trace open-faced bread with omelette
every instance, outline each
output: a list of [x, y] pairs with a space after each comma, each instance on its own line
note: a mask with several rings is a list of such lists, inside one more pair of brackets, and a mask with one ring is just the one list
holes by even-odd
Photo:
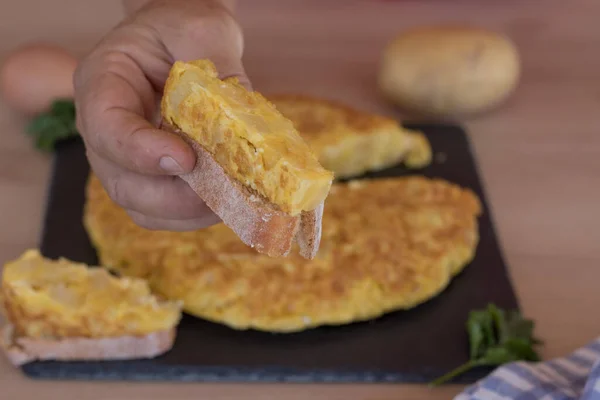
[[64, 259], [53, 260], [45, 258], [36, 250], [28, 250], [19, 258], [6, 264], [3, 270], [0, 294], [2, 310], [6, 320], [0, 336], [0, 345], [13, 365], [20, 365], [39, 360], [83, 361], [88, 360], [116, 360], [150, 358], [160, 355], [172, 348], [176, 334], [176, 329], [181, 317], [181, 302], [162, 300], [152, 294], [146, 281], [138, 278], [113, 276], [103, 268], [96, 268]]
[[234, 78], [221, 80], [213, 63], [207, 60], [175, 62], [166, 81], [161, 107], [163, 129], [177, 133], [197, 152], [196, 166], [192, 172], [181, 176], [224, 223], [236, 233], [245, 244], [255, 248], [258, 252], [274, 257], [287, 256], [296, 241], [301, 256], [311, 259], [316, 255], [320, 242], [323, 207], [334, 177], [332, 172], [322, 167], [317, 157], [296, 130], [292, 122], [286, 118], [265, 98], [257, 92], [247, 90]]

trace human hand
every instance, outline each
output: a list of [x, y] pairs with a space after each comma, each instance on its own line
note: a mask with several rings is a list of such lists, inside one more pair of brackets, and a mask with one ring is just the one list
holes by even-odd
[[160, 117], [159, 105], [164, 84], [174, 60], [189, 60], [207, 58], [214, 62], [222, 78], [236, 76], [244, 86], [250, 86], [242, 65], [243, 39], [241, 30], [224, 2], [216, 0], [155, 0], [139, 1], [141, 8], [125, 6], [132, 13], [101, 41], [79, 65], [74, 76], [75, 100], [77, 111], [77, 127], [84, 140], [90, 165], [112, 199], [126, 210], [136, 224], [149, 229], [181, 231], [200, 229], [220, 221], [185, 182], [177, 176], [192, 171], [196, 161], [196, 154], [184, 141], [175, 135], [157, 128]]

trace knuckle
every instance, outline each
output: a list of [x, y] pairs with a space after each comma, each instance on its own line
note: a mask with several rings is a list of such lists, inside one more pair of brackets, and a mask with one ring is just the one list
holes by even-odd
[[102, 152], [101, 144], [97, 137], [97, 132], [94, 128], [95, 123], [93, 118], [91, 118], [82, 112], [77, 112], [75, 119], [75, 125], [76, 129], [79, 133], [82, 139], [87, 151], [92, 151], [97, 154], [101, 154]]
[[99, 61], [104, 65], [104, 69], [106, 73], [111, 74], [119, 74], [122, 72], [121, 65], [128, 63], [131, 61], [130, 57], [121, 48], [113, 49], [112, 48], [102, 52], [99, 56]]
[[200, 40], [214, 39], [216, 37], [227, 40], [227, 41], [241, 33], [235, 19], [229, 13], [225, 12], [219, 8], [214, 9], [210, 9], [200, 13], [193, 13], [183, 20], [181, 29], [185, 36]]
[[84, 141], [85, 139], [85, 135], [86, 129], [85, 131], [84, 125], [82, 119], [81, 113], [76, 113], [75, 121], [75, 125], [76, 129], [80, 134], [80, 135], [84, 137]]
[[85, 69], [85, 61], [81, 61], [83, 62], [79, 63], [75, 70], [73, 74], [72, 81], [75, 93], [77, 94], [81, 89], [84, 80], [85, 72], [84, 67]]
[[153, 171], [153, 167], [158, 163], [150, 153], [149, 153], [147, 148], [143, 148], [140, 144], [143, 140], [145, 129], [144, 127], [134, 127], [118, 135], [114, 135], [114, 146], [117, 151], [127, 154], [127, 168], [146, 173]]
[[132, 208], [133, 205], [131, 199], [127, 195], [123, 187], [122, 183], [122, 179], [118, 176], [110, 178], [106, 186], [106, 190], [109, 196], [115, 203], [124, 208]]

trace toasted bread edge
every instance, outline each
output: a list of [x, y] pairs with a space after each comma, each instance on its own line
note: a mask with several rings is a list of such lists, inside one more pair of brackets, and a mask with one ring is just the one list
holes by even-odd
[[18, 366], [32, 362], [48, 360], [61, 361], [124, 360], [148, 358], [153, 358], [169, 351], [173, 346], [176, 335], [176, 328], [155, 332], [142, 336], [124, 336], [104, 338], [81, 338], [77, 337], [56, 339], [44, 339], [21, 337], [15, 335], [12, 325], [8, 323], [1, 328], [0, 337], [0, 345], [9, 360], [13, 365]]
[[314, 210], [301, 213], [300, 226], [295, 238], [299, 246], [301, 256], [307, 259], [313, 259], [316, 255], [320, 246], [320, 242], [322, 233], [322, 220], [324, 208], [324, 202], [321, 202]]

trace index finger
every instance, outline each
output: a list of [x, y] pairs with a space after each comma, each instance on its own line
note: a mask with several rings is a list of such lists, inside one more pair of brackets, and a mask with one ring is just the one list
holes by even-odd
[[91, 146], [95, 153], [125, 168], [142, 173], [175, 175], [191, 171], [195, 164], [195, 153], [183, 140], [171, 133], [159, 129], [150, 123], [156, 104], [156, 95], [143, 70], [127, 54], [116, 51], [89, 58], [76, 70], [75, 85], [75, 99], [77, 110], [78, 128], [82, 134], [87, 146]]

